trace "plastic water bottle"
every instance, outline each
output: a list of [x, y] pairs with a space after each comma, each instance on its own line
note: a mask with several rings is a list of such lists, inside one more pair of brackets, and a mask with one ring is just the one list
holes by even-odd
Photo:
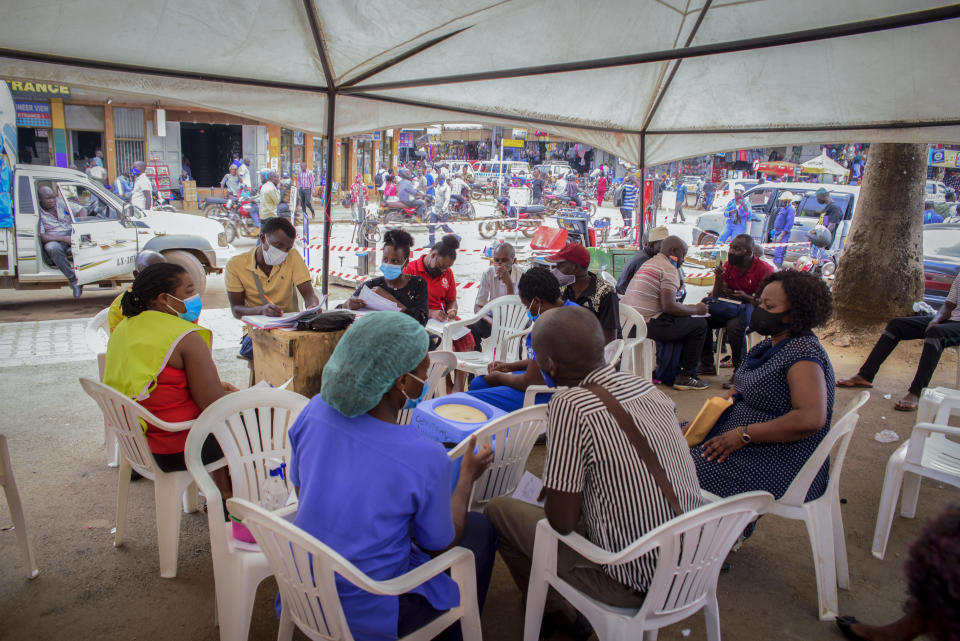
[[260, 506], [267, 510], [274, 511], [284, 507], [287, 501], [289, 494], [285, 481], [285, 473], [286, 463], [271, 458], [268, 462], [269, 468], [268, 477], [264, 483], [260, 495]]

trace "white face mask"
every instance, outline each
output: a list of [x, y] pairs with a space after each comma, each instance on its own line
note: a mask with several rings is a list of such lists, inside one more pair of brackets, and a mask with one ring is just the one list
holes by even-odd
[[576, 279], [576, 275], [568, 275], [563, 273], [554, 266], [551, 271], [557, 279], [561, 287], [565, 287], [572, 284]]
[[263, 253], [264, 260], [268, 265], [275, 266], [282, 264], [287, 256], [288, 252], [279, 249], [268, 244], [266, 244]]

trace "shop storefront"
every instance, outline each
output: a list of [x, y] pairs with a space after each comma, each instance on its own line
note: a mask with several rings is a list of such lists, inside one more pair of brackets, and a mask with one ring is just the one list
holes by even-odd
[[70, 100], [70, 87], [63, 85], [23, 80], [8, 80], [16, 113], [18, 149], [19, 162], [29, 164], [57, 165], [65, 168], [71, 164], [66, 142], [67, 140], [64, 119], [64, 100]]

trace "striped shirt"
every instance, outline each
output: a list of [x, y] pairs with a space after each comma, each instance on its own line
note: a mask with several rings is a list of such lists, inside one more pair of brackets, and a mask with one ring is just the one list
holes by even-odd
[[639, 191], [637, 186], [631, 183], [625, 183], [623, 187], [623, 199], [620, 208], [623, 209], [634, 209]]
[[623, 298], [623, 303], [632, 307], [642, 314], [646, 321], [659, 317], [663, 312], [660, 299], [660, 293], [665, 290], [671, 292], [671, 297], [675, 297], [681, 285], [680, 275], [677, 269], [664, 254], [658, 254], [645, 262], [637, 271], [629, 283], [626, 293]]
[[[554, 393], [548, 405], [547, 450], [544, 472], [544, 485], [552, 490], [582, 494], [583, 521], [588, 540], [607, 551], [620, 551], [654, 528], [673, 518], [672, 509], [626, 435], [596, 395], [580, 386]], [[676, 419], [676, 406], [666, 395], [644, 379], [606, 366], [590, 373], [581, 384], [598, 383], [611, 393], [638, 425], [664, 469], [685, 512], [704, 504], [694, 464]], [[604, 566], [605, 573], [621, 583], [642, 592], [646, 592], [656, 567], [657, 553], [649, 553], [627, 564]]]
[[315, 175], [310, 171], [302, 171], [297, 174], [298, 187], [301, 189], [309, 189], [313, 190], [315, 187]]

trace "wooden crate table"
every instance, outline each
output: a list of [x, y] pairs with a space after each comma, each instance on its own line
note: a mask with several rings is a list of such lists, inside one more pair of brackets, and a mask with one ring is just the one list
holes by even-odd
[[288, 389], [311, 398], [320, 392], [322, 370], [332, 354], [336, 346], [346, 330], [331, 332], [265, 330], [250, 327], [248, 331], [252, 341], [254, 357], [254, 378], [256, 382], [265, 381], [275, 386], [280, 386], [292, 377], [293, 381]]

